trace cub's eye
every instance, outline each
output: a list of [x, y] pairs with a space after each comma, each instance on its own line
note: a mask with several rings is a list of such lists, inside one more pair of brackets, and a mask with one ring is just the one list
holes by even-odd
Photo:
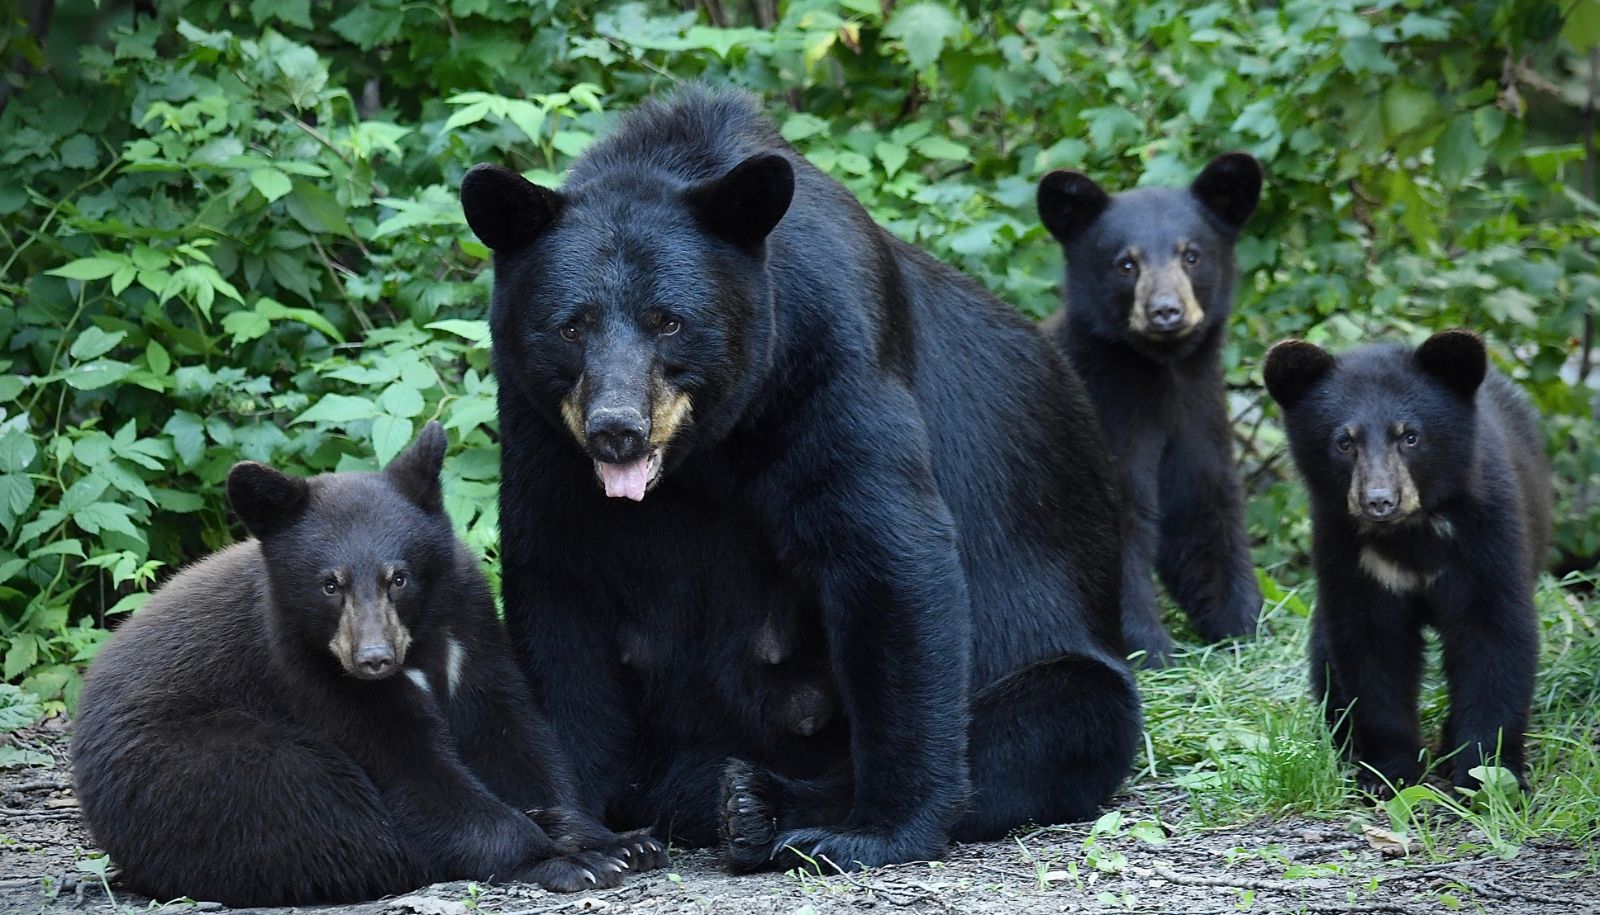
[[1342, 453], [1348, 453], [1351, 449], [1353, 443], [1351, 437], [1347, 435], [1342, 435], [1335, 439], [1335, 447]]
[[1186, 265], [1192, 266], [1198, 264], [1200, 260], [1200, 255], [1195, 249], [1189, 249], [1184, 252], [1183, 256], [1183, 260]]
[[1137, 263], [1132, 258], [1124, 258], [1117, 263], [1117, 269], [1122, 275], [1131, 276], [1137, 273], [1138, 269]]
[[406, 572], [396, 571], [391, 577], [390, 586], [395, 589], [400, 589], [405, 587], [409, 580]]
[[559, 332], [562, 338], [569, 342], [576, 342], [580, 337], [580, 329], [574, 324], [562, 325]]
[[681, 321], [674, 318], [669, 318], [661, 321], [658, 328], [658, 334], [663, 337], [675, 335], [681, 328]]
[[336, 579], [329, 577], [322, 584], [322, 589], [324, 593], [331, 596], [337, 593], [339, 589], [338, 583]]
[[1413, 431], [1408, 431], [1403, 434], [1402, 440], [1405, 446], [1410, 447], [1414, 447], [1419, 442], [1419, 437], [1417, 433]]

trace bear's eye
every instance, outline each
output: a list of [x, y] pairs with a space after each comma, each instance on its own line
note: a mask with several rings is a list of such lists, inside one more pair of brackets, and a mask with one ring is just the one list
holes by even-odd
[[1414, 447], [1419, 442], [1419, 437], [1417, 433], [1413, 431], [1406, 431], [1402, 437], [1403, 444], [1408, 447]]
[[661, 321], [658, 328], [658, 334], [663, 337], [675, 335], [681, 328], [681, 321], [674, 318], [668, 318]]
[[1122, 275], [1131, 276], [1138, 272], [1138, 264], [1131, 258], [1123, 258], [1117, 264], [1117, 269]]
[[405, 587], [409, 580], [407, 574], [402, 571], [395, 571], [391, 577], [390, 586], [395, 589], [400, 589]]
[[322, 589], [324, 593], [331, 596], [337, 593], [339, 589], [337, 580], [332, 577], [328, 577], [322, 584]]
[[1200, 254], [1195, 249], [1187, 249], [1183, 255], [1183, 260], [1186, 265], [1193, 266], [1199, 263], [1200, 259]]
[[582, 334], [576, 324], [566, 324], [561, 327], [559, 331], [562, 338], [569, 342], [576, 342]]
[[1336, 449], [1342, 453], [1349, 453], [1353, 443], [1351, 437], [1346, 434], [1342, 434], [1336, 438], [1335, 443]]

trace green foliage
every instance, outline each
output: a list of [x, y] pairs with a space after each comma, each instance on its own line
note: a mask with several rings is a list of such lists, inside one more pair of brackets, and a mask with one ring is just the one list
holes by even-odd
[[1564, 564], [1585, 568], [1600, 554], [1600, 467], [1593, 381], [1579, 352], [1600, 292], [1594, 242], [1600, 222], [1582, 148], [1585, 53], [1597, 40], [1597, 0], [1552, 6], [1527, 0], [1309, 2], [974, 3], [801, 0], [778, 4], [777, 21], [717, 21], [667, 2], [157, 0], [152, 14], [81, 0], [54, 4], [50, 20], [0, 15], [0, 50], [19, 64], [0, 91], [0, 674], [45, 698], [70, 702], [110, 618], [133, 610], [172, 568], [236, 537], [219, 485], [233, 461], [256, 458], [299, 473], [372, 466], [396, 453], [427, 418], [440, 417], [452, 434], [446, 493], [460, 528], [487, 558], [496, 549], [494, 388], [487, 361], [485, 249], [467, 233], [453, 190], [475, 161], [503, 161], [550, 185], [617, 113], [686, 79], [737, 85], [762, 93], [790, 142], [845, 184], [893, 231], [967, 271], [1031, 316], [1057, 308], [1061, 257], [1034, 214], [1033, 186], [1052, 167], [1083, 169], [1112, 187], [1185, 181], [1217, 151], [1247, 148], [1267, 165], [1267, 195], [1240, 248], [1245, 282], [1227, 356], [1263, 566], [1289, 582], [1302, 577], [1307, 533], [1303, 495], [1290, 483], [1274, 411], [1263, 408], [1255, 369], [1266, 344], [1291, 334], [1336, 346], [1461, 324], [1479, 328], [1546, 413], [1560, 501], [1557, 545]]

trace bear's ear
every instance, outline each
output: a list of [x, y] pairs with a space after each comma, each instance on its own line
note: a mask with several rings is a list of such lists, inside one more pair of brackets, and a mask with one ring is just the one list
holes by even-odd
[[295, 522], [306, 509], [309, 486], [305, 479], [290, 476], [261, 463], [246, 461], [232, 466], [227, 479], [227, 493], [230, 504], [249, 532], [259, 539], [264, 539]]
[[1335, 359], [1331, 354], [1313, 344], [1299, 340], [1287, 340], [1275, 344], [1267, 353], [1263, 368], [1264, 381], [1270, 395], [1285, 410], [1292, 408], [1322, 378], [1335, 366]]
[[759, 154], [746, 159], [720, 178], [691, 189], [684, 194], [687, 204], [703, 227], [713, 235], [750, 252], [757, 251], [785, 214], [791, 204], [795, 185], [793, 167], [784, 156], [777, 154]]
[[404, 496], [429, 513], [442, 511], [442, 498], [440, 476], [446, 445], [445, 434], [439, 422], [431, 421], [426, 424], [414, 443], [390, 462], [383, 472]]
[[1049, 173], [1042, 178], [1036, 194], [1036, 204], [1041, 221], [1058, 241], [1065, 244], [1093, 223], [1104, 211], [1110, 203], [1110, 197], [1092, 179], [1078, 172], [1058, 170]]
[[1262, 187], [1262, 169], [1255, 158], [1244, 152], [1231, 152], [1216, 157], [1204, 168], [1191, 185], [1191, 192], [1213, 218], [1221, 229], [1231, 236], [1237, 235], [1256, 208]]
[[1415, 350], [1414, 357], [1420, 369], [1440, 381], [1463, 398], [1470, 399], [1474, 397], [1487, 372], [1487, 356], [1482, 339], [1475, 333], [1465, 330], [1448, 330], [1432, 335]]
[[558, 193], [531, 183], [517, 173], [498, 165], [480, 164], [470, 169], [463, 178], [460, 195], [467, 222], [478, 239], [495, 252], [527, 244], [551, 226], [561, 211], [563, 200]]

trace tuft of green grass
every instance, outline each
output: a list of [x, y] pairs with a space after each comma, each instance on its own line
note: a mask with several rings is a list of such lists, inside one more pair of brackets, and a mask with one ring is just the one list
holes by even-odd
[[[1489, 850], [1507, 855], [1533, 837], [1559, 837], [1591, 850], [1600, 845], [1600, 605], [1593, 595], [1594, 578], [1575, 575], [1559, 582], [1545, 578], [1535, 598], [1543, 629], [1541, 662], [1528, 743], [1530, 793], [1518, 791], [1506, 770], [1485, 767], [1486, 786], [1474, 793], [1414, 785], [1378, 809], [1353, 783], [1354, 768], [1334, 743], [1308, 687], [1304, 649], [1309, 631], [1311, 588], [1285, 585], [1264, 574], [1261, 579], [1266, 602], [1259, 638], [1235, 645], [1199, 646], [1179, 654], [1173, 667], [1138, 674], [1146, 705], [1146, 754], [1138, 780], [1175, 783], [1186, 790], [1192, 826], [1222, 826], [1289, 814], [1355, 821], [1387, 816], [1396, 829], [1408, 832], [1431, 857]], [[1432, 638], [1420, 712], [1426, 737], [1436, 741], [1448, 709], [1448, 692], [1438, 672], [1438, 641]], [[1600, 851], [1592, 851], [1591, 866], [1600, 869]], [[1171, 612], [1175, 632], [1184, 628]]]

